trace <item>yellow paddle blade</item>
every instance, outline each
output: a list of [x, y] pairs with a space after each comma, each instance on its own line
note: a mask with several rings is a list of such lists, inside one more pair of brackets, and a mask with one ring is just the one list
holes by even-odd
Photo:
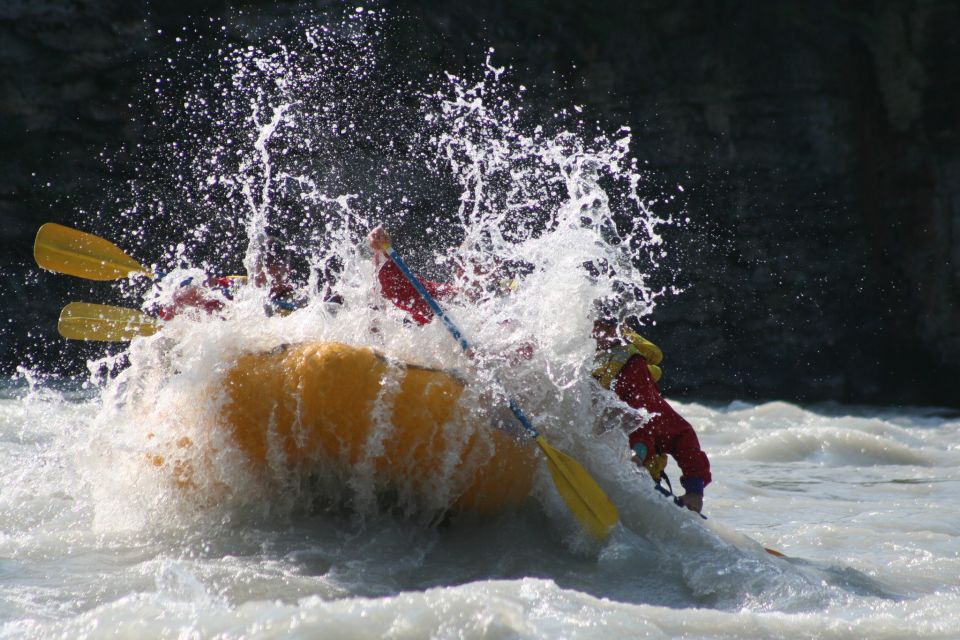
[[81, 302], [72, 302], [62, 309], [58, 325], [58, 331], [64, 338], [95, 341], [126, 341], [138, 336], [151, 336], [160, 329], [160, 323], [154, 318], [134, 309]]
[[587, 471], [574, 459], [550, 446], [541, 435], [537, 435], [536, 441], [547, 457], [548, 467], [558, 491], [574, 515], [590, 532], [593, 536], [601, 540], [606, 539], [619, 518], [617, 509]]
[[54, 223], [45, 223], [38, 231], [34, 246], [34, 256], [38, 265], [45, 269], [92, 280], [104, 281], [121, 279], [137, 273], [155, 277], [148, 269], [126, 254], [114, 244], [100, 237]]

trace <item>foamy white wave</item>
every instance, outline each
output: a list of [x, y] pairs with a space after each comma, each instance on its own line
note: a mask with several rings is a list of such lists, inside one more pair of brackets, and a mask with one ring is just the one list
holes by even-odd
[[[467, 291], [476, 286], [470, 271], [449, 269], [452, 256], [485, 265], [495, 258], [517, 266], [514, 294], [462, 297], [447, 304], [451, 315], [478, 348], [471, 363], [439, 322], [420, 329], [379, 295], [376, 268], [363, 237], [387, 215], [377, 200], [385, 186], [366, 194], [326, 180], [304, 147], [323, 155], [363, 128], [358, 101], [370, 87], [368, 71], [380, 64], [372, 35], [384, 19], [380, 13], [359, 12], [344, 31], [309, 25], [290, 39], [229, 51], [226, 70], [211, 69], [217, 100], [205, 98], [203, 81], [174, 117], [182, 121], [184, 142], [175, 158], [182, 191], [205, 195], [200, 201], [223, 203], [186, 233], [143, 300], [145, 312], [172, 303], [174, 290], [188, 277], [201, 282], [204, 274], [189, 259], [205, 245], [230, 244], [237, 236], [213, 232], [228, 220], [245, 236], [244, 266], [253, 273], [269, 229], [312, 228], [316, 231], [290, 249], [309, 256], [302, 308], [286, 317], [264, 317], [267, 287], [243, 286], [220, 314], [185, 313], [166, 324], [159, 335], [131, 342], [126, 369], [105, 383], [103, 408], [90, 447], [96, 460], [88, 472], [100, 496], [97, 523], [105, 528], [138, 528], [174, 519], [190, 522], [200, 511], [242, 509], [290, 512], [304, 506], [282, 458], [271, 461], [272, 486], [253, 478], [220, 427], [224, 378], [238, 357], [292, 343], [330, 341], [376, 348], [397, 361], [457, 371], [478, 398], [504, 386], [557, 445], [572, 449], [592, 465], [620, 464], [623, 442], [596, 447], [597, 416], [616, 401], [598, 394], [589, 376], [594, 348], [589, 336], [596, 299], [617, 297], [625, 314], [648, 315], [661, 294], [645, 284], [662, 251], [658, 229], [669, 221], [659, 217], [640, 195], [641, 174], [630, 154], [630, 132], [626, 128], [600, 135], [563, 111], [548, 122], [527, 122], [521, 115], [524, 89], [510, 82], [489, 53], [478, 75], [450, 76], [438, 86], [404, 90], [420, 98], [414, 111], [388, 116], [413, 118], [412, 128], [383, 129], [362, 144], [401, 145], [425, 173], [460, 186], [460, 205], [454, 217], [414, 217], [403, 196], [388, 217], [395, 227], [424, 226], [430, 247], [416, 247], [434, 258], [413, 263]], [[151, 459], [190, 469], [198, 489], [186, 500], [164, 486], [162, 464], [150, 466]], [[374, 493], [365, 465], [357, 464], [338, 480], [360, 496]], [[514, 365], [507, 357], [520, 341], [535, 345], [532, 360]], [[535, 492], [549, 506], [551, 485], [542, 477]], [[397, 236], [395, 246], [403, 252], [423, 238]], [[128, 215], [137, 217], [150, 198], [142, 193]], [[218, 136], [202, 137], [198, 132], [214, 125], [223, 129]], [[398, 167], [385, 167], [379, 179], [389, 183]], [[92, 365], [93, 370], [110, 370], [112, 361]], [[333, 306], [325, 300], [335, 292], [343, 302]], [[437, 486], [438, 501], [442, 500], [450, 487]]]
[[[486, 581], [464, 586], [400, 594], [388, 599], [350, 599], [332, 602], [313, 596], [289, 603], [255, 601], [236, 607], [203, 605], [152, 596], [132, 596], [87, 613], [66, 624], [21, 623], [7, 626], [5, 636], [15, 632], [23, 637], [155, 638], [175, 636], [269, 638], [307, 637], [342, 638], [412, 638], [435, 637], [479, 638], [502, 637], [539, 639], [560, 638], [665, 638], [696, 637], [729, 639], [779, 637], [854, 640], [862, 638], [952, 638], [960, 621], [955, 613], [948, 613], [938, 620], [917, 620], [916, 614], [932, 604], [925, 600], [907, 602], [875, 601], [840, 618], [817, 615], [755, 611], [725, 612], [706, 609], [675, 610], [670, 608], [616, 603], [558, 587], [552, 581], [527, 578], [519, 581]], [[954, 595], [940, 601], [954, 611], [958, 605]]]
[[880, 464], [901, 465], [924, 465], [935, 464], [935, 452], [925, 453], [892, 439], [863, 432], [842, 424], [827, 428], [802, 428], [781, 430], [756, 436], [754, 440], [722, 454], [741, 457], [749, 460], [776, 462], [807, 460], [830, 466], [863, 466]]
[[[5, 441], [3, 553], [2, 634], [8, 637], [74, 637], [79, 634], [152, 637], [191, 632], [203, 637], [226, 634], [272, 637], [297, 631], [358, 637], [491, 634], [495, 629], [519, 637], [617, 637], [645, 629], [656, 636], [757, 637], [950, 637], [960, 586], [955, 544], [959, 531], [952, 513], [959, 481], [954, 468], [878, 465], [830, 469], [806, 460], [759, 462], [732, 455], [715, 456], [715, 482], [707, 489], [706, 523], [652, 492], [649, 480], [626, 464], [599, 466], [586, 449], [574, 449], [619, 506], [624, 523], [603, 547], [589, 546], [547, 483], [540, 487], [539, 498], [520, 513], [487, 522], [463, 522], [441, 531], [387, 518], [355, 529], [351, 519], [332, 515], [266, 517], [270, 509], [219, 508], [187, 512], [157, 486], [141, 483], [133, 475], [90, 453], [83, 430], [108, 428], [88, 405], [61, 398], [57, 400], [13, 399], [3, 403], [4, 416], [30, 446]], [[703, 406], [688, 413], [714, 423], [702, 440], [709, 453], [742, 436], [740, 421], [751, 414], [745, 405], [735, 417]], [[164, 514], [169, 522], [132, 529], [139, 508]], [[93, 440], [122, 450], [123, 427]], [[945, 448], [955, 445], [956, 423], [944, 422]], [[928, 436], [930, 424], [913, 429], [901, 422], [908, 436]], [[760, 544], [786, 552], [792, 559], [776, 559], [763, 551]], [[38, 415], [57, 428], [42, 428]], [[527, 575], [547, 576], [548, 580], [522, 579]]]

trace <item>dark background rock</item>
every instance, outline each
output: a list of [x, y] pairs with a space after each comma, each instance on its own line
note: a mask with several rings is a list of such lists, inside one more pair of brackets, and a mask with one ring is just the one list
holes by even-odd
[[[390, 37], [390, 53], [426, 71], [475, 66], [488, 45], [495, 48], [497, 63], [511, 63], [535, 106], [547, 111], [575, 103], [603, 122], [632, 126], [635, 155], [649, 167], [651, 197], [675, 196], [661, 207], [691, 221], [666, 233], [682, 291], [659, 306], [650, 334], [667, 352], [665, 388], [669, 394], [708, 399], [779, 399], [960, 406], [960, 83], [960, 5], [954, 1], [766, 2], [699, 0], [432, 2], [421, 0], [390, 5], [399, 24]], [[128, 177], [122, 150], [140, 142], [150, 67], [176, 50], [174, 35], [187, 26], [195, 34], [218, 17], [238, 40], [256, 28], [350, 7], [334, 2], [230, 2], [0, 1], [0, 292], [7, 315], [0, 328], [6, 374], [22, 363], [41, 370], [78, 371], [97, 347], [63, 344], [55, 334], [57, 310], [70, 298], [90, 298], [90, 284], [36, 271], [30, 255], [31, 238], [42, 221], [55, 220], [112, 236], [109, 205], [103, 189]]]

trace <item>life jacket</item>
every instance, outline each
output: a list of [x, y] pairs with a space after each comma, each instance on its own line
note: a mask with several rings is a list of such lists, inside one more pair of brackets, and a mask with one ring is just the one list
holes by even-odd
[[[620, 333], [630, 341], [626, 344], [621, 344], [598, 352], [595, 361], [597, 366], [592, 373], [602, 387], [609, 390], [613, 382], [630, 359], [635, 356], [643, 357], [652, 378], [656, 383], [662, 376], [662, 371], [658, 365], [663, 359], [662, 351], [653, 343], [647, 340], [634, 331], [627, 329]], [[658, 484], [668, 463], [668, 458], [666, 454], [659, 452], [653, 452], [645, 461], [641, 461], [652, 477]]]
[[666, 477], [664, 471], [668, 463], [668, 455], [661, 453], [655, 453], [649, 460], [644, 463], [644, 466], [648, 471], [653, 479], [658, 485], [661, 480], [661, 477]]
[[656, 383], [662, 376], [662, 371], [658, 365], [663, 359], [662, 351], [653, 343], [631, 330], [624, 330], [621, 334], [630, 341], [626, 344], [621, 344], [598, 352], [595, 361], [597, 365], [592, 374], [605, 389], [609, 389], [613, 381], [619, 374], [632, 356], [640, 356], [644, 358], [652, 378]]

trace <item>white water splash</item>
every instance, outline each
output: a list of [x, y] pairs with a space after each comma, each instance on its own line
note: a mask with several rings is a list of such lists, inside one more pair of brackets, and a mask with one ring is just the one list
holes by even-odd
[[[528, 113], [524, 92], [488, 54], [476, 80], [450, 74], [436, 87], [400, 82], [414, 108], [387, 107], [370, 83], [381, 66], [375, 33], [386, 18], [374, 13], [352, 16], [333, 28], [306, 26], [302, 32], [225, 53], [226, 69], [213, 69], [170, 119], [184, 125], [174, 160], [180, 169], [175, 194], [159, 194], [159, 208], [193, 213], [172, 219], [188, 228], [171, 258], [174, 268], [147, 293], [145, 311], [168, 305], [177, 286], [188, 277], [201, 282], [204, 274], [191, 265], [191, 256], [217, 254], [236, 243], [234, 228], [246, 239], [242, 265], [254, 273], [268, 232], [284, 236], [293, 255], [306, 256], [302, 309], [286, 317], [265, 317], [266, 287], [246, 286], [219, 314], [185, 313], [167, 324], [160, 336], [134, 341], [128, 353], [129, 367], [107, 386], [101, 423], [127, 432], [110, 436], [128, 459], [178, 458], [193, 469], [211, 466], [199, 458], [232, 449], [217, 428], [223, 376], [241, 354], [309, 341], [335, 341], [376, 348], [399, 360], [465, 372], [480, 397], [499, 379], [556, 445], [567, 448], [592, 468], [623, 465], [624, 435], [618, 430], [598, 440], [599, 416], [627, 410], [621, 403], [598, 393], [589, 376], [594, 348], [589, 336], [596, 299], [616, 299], [625, 315], [649, 316], [660, 294], [645, 284], [662, 250], [658, 227], [670, 223], [646, 207], [640, 194], [641, 177], [630, 154], [630, 132], [624, 128], [607, 135], [571, 109], [545, 118]], [[507, 266], [515, 282], [509, 295], [462, 296], [447, 303], [451, 315], [478, 350], [478, 363], [469, 363], [438, 322], [423, 328], [407, 325], [404, 315], [381, 297], [364, 235], [386, 217], [395, 230], [395, 246], [422, 258], [414, 264], [466, 292], [487, 287], [474, 273]], [[219, 454], [214, 474], [203, 480], [208, 500], [222, 504], [224, 486], [243, 503], [263, 504], [264, 489], [255, 490], [234, 454]], [[455, 215], [413, 209], [412, 198], [432, 191], [430, 180], [459, 192]], [[364, 165], [379, 181], [363, 189], [345, 176], [343, 156], [366, 144], [363, 153], [350, 158], [350, 166]], [[361, 464], [346, 482], [360, 498], [353, 506], [370, 505], [371, 479]], [[543, 477], [537, 492], [565, 528], [570, 519]], [[532, 344], [535, 357], [520, 363], [509, 357], [519, 344]], [[272, 464], [281, 485], [300, 482], [285, 474], [282, 455]], [[608, 480], [632, 492], [633, 477]], [[387, 120], [405, 124], [394, 131], [376, 128]], [[130, 211], [141, 212], [149, 203], [138, 201]], [[119, 464], [123, 477], [139, 475]], [[403, 229], [425, 230], [418, 238]], [[336, 294], [343, 304], [327, 303]]]

